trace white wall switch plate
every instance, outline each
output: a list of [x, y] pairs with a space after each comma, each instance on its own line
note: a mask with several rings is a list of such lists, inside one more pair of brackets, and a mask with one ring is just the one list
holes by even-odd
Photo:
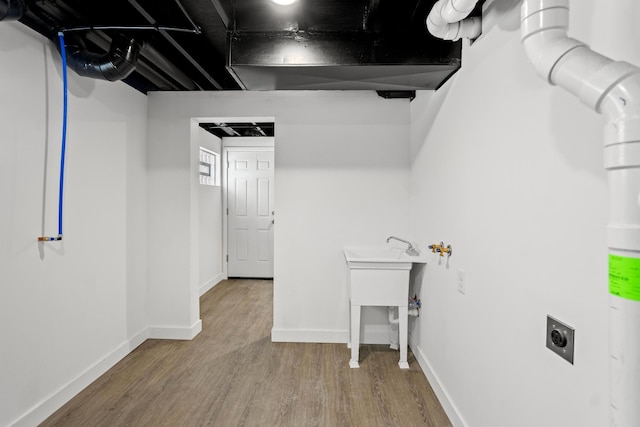
[[463, 269], [459, 269], [458, 271], [458, 275], [457, 286], [459, 292], [463, 294], [466, 294], [466, 274], [464, 270]]

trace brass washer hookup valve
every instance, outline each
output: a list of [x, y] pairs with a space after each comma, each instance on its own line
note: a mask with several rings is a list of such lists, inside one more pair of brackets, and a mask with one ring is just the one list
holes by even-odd
[[445, 247], [443, 242], [440, 242], [440, 244], [433, 244], [428, 246], [429, 249], [431, 249], [432, 253], [439, 253], [442, 258], [446, 252], [449, 258], [452, 254], [452, 247], [450, 244]]
[[442, 246], [437, 244], [433, 244], [428, 246], [428, 248], [432, 250], [432, 253], [440, 252], [442, 248]]

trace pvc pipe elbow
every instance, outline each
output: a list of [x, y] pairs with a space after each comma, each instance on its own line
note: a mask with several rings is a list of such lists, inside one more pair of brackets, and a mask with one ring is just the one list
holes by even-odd
[[429, 32], [436, 37], [441, 39], [454, 41], [463, 38], [477, 38], [482, 32], [481, 17], [466, 18], [476, 5], [477, 0], [439, 0], [433, 7], [426, 19], [426, 25]]
[[391, 306], [388, 306], [388, 319], [390, 324], [398, 324], [399, 322], [399, 318], [394, 318], [395, 307]]
[[481, 19], [477, 17], [468, 18], [462, 21], [450, 23], [442, 22], [440, 25], [432, 20], [431, 15], [427, 16], [427, 27], [430, 33], [436, 37], [445, 40], [457, 41], [461, 38], [469, 38], [473, 39], [478, 37], [481, 33], [482, 28]]
[[[599, 69], [594, 74], [584, 81], [581, 89], [580, 96], [582, 102], [593, 107], [597, 112], [602, 113], [608, 116], [616, 116], [620, 117], [625, 116], [638, 115], [638, 110], [640, 107], [640, 68], [625, 62], [608, 60], [606, 64]], [[606, 109], [604, 105], [605, 98], [613, 93], [613, 103], [607, 103]]]
[[551, 78], [552, 71], [562, 57], [572, 50], [586, 45], [584, 43], [568, 37], [567, 32], [569, 20], [568, 0], [531, 0], [524, 2], [521, 11], [521, 40], [528, 58], [535, 70], [537, 75], [549, 83], [554, 84]]
[[[619, 78], [610, 82], [597, 104], [597, 111], [603, 114], [607, 119], [607, 124], [605, 128], [605, 145], [609, 146], [624, 143], [635, 142], [634, 147], [638, 147], [640, 139], [640, 69], [624, 62], [613, 62], [608, 69], [617, 69]], [[629, 155], [628, 151], [624, 156], [627, 160], [617, 155], [612, 159], [606, 161], [606, 168], [631, 167], [627, 162]], [[639, 163], [634, 161], [633, 167], [637, 167]], [[640, 150], [636, 149], [640, 155]]]
[[457, 22], [462, 20], [466, 18], [472, 11], [475, 7], [477, 0], [439, 0], [443, 2], [441, 9], [441, 14], [446, 21], [451, 22]]
[[[586, 44], [567, 36], [569, 20], [569, 0], [528, 0], [523, 3], [521, 10], [521, 36], [525, 51], [537, 75], [553, 85], [559, 85], [580, 98], [582, 102], [599, 113], [604, 113], [612, 122], [633, 116], [637, 116], [640, 105], [640, 69], [624, 62], [615, 62], [608, 58], [590, 50]], [[606, 109], [602, 106], [608, 98]], [[623, 95], [609, 95], [614, 92]]]
[[552, 29], [539, 32], [532, 36], [528, 36], [522, 40], [523, 46], [529, 60], [537, 74], [541, 78], [553, 85], [556, 83], [552, 80], [552, 72], [562, 57], [572, 50], [586, 45], [579, 41], [567, 37], [565, 32], [557, 29]]
[[439, 19], [433, 17], [429, 15], [426, 20], [426, 25], [429, 33], [436, 37], [440, 39], [447, 40], [454, 40], [458, 32], [458, 23], [453, 24], [447, 23]]
[[569, 0], [528, 0], [523, 2], [521, 9], [522, 16], [528, 16], [533, 14], [542, 10], [547, 10], [556, 8], [560, 8], [569, 9]]
[[470, 17], [460, 22], [460, 32], [459, 37], [464, 38], [474, 39], [480, 36], [482, 29], [482, 21], [480, 17]]

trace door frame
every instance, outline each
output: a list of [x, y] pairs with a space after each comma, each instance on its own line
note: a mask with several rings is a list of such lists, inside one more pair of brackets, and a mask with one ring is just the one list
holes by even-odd
[[[221, 174], [222, 180], [222, 206], [223, 212], [222, 219], [223, 259], [223, 270], [226, 277], [228, 277], [228, 258], [229, 254], [228, 245], [228, 152], [242, 152], [273, 151], [275, 155], [275, 137], [230, 137], [226, 138], [222, 137], [222, 144]], [[275, 172], [276, 164], [274, 161], [274, 210], [276, 209], [275, 194]], [[274, 241], [275, 239], [275, 229], [274, 231]], [[275, 270], [274, 272], [274, 281], [275, 279]]]

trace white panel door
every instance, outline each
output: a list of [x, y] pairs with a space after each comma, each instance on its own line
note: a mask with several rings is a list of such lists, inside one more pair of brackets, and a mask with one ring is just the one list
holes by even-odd
[[273, 205], [274, 197], [274, 151], [228, 151], [228, 190], [227, 194], [228, 218], [228, 277], [236, 277], [273, 278], [273, 247], [274, 209]]

